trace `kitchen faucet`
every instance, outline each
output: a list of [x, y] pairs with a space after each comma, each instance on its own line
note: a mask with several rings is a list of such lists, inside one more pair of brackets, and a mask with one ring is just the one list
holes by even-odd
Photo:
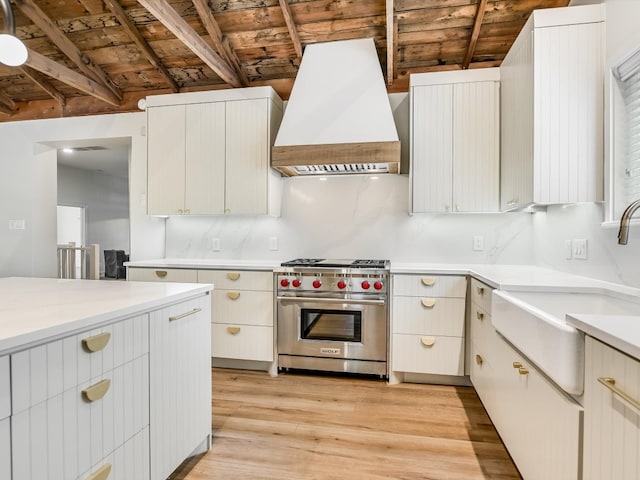
[[620, 221], [620, 226], [618, 234], [618, 244], [622, 245], [626, 245], [628, 240], [629, 228], [629, 224], [631, 217], [636, 210], [640, 207], [640, 199], [630, 204], [625, 210], [622, 215]]

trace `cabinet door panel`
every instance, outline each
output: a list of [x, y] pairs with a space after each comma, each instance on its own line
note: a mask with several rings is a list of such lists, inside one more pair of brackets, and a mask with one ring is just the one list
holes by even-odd
[[393, 334], [393, 348], [392, 369], [396, 371], [418, 373], [449, 375], [459, 376], [464, 374], [464, 337], [432, 337], [434, 341], [433, 345], [428, 346], [423, 343], [423, 337], [419, 335]]
[[0, 478], [5, 479], [11, 479], [11, 450], [10, 427], [10, 418], [0, 420]]
[[273, 347], [273, 328], [269, 326], [236, 325], [220, 324], [212, 324], [212, 357], [272, 362], [274, 360]]
[[0, 357], [0, 420], [10, 415], [11, 411], [10, 376], [9, 356]]
[[273, 325], [273, 294], [269, 292], [243, 291], [236, 291], [214, 290], [212, 297], [212, 308], [214, 312], [211, 322], [218, 323], [271, 326]]
[[413, 108], [411, 169], [412, 185], [412, 212], [446, 212], [452, 210], [452, 144], [453, 140], [452, 121], [453, 114], [452, 101], [453, 85], [445, 85], [421, 86], [412, 88], [412, 110]]
[[464, 336], [465, 300], [461, 298], [430, 298], [393, 296], [393, 333], [432, 335], [438, 335], [458, 337]]
[[226, 185], [225, 189], [226, 201], [226, 213], [237, 214], [267, 214], [267, 206], [269, 155], [270, 144], [268, 134], [269, 130], [268, 99], [255, 99], [227, 102], [226, 108]]
[[185, 105], [180, 105], [155, 107], [147, 109], [147, 123], [148, 213], [152, 215], [174, 215], [184, 208], [185, 178]]
[[185, 207], [186, 213], [195, 214], [220, 214], [224, 213], [225, 183], [225, 102], [192, 104], [186, 106], [186, 139], [185, 186]]

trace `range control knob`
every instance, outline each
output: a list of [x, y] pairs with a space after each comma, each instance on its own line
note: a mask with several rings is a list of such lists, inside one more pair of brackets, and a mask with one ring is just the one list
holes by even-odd
[[317, 280], [314, 280], [312, 284], [315, 289], [320, 288], [322, 284], [320, 280], [316, 279]]
[[366, 281], [362, 281], [361, 286], [363, 289], [368, 290], [370, 287], [370, 282], [365, 280]]
[[374, 284], [374, 288], [377, 290], [381, 290], [383, 287], [383, 283], [379, 281], [376, 281]]
[[289, 285], [289, 280], [285, 278], [280, 281], [280, 285], [283, 287], [288, 287]]
[[341, 281], [338, 281], [337, 285], [339, 289], [344, 289], [346, 286], [346, 282], [343, 280], [339, 280]]
[[292, 281], [292, 286], [296, 288], [300, 287], [301, 283], [301, 281], [297, 278]]

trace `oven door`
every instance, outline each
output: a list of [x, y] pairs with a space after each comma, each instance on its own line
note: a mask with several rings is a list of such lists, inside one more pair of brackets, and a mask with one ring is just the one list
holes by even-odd
[[277, 305], [278, 347], [278, 354], [302, 356], [381, 361], [387, 361], [387, 308], [384, 300], [365, 300], [326, 298], [319, 299], [304, 297], [278, 297]]

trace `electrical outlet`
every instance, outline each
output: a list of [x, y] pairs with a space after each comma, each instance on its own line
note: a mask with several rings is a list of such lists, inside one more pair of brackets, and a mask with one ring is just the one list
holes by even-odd
[[9, 220], [9, 222], [8, 226], [9, 230], [25, 230], [25, 220], [23, 219], [18, 219], [14, 220]]
[[587, 239], [573, 239], [572, 243], [573, 247], [573, 258], [576, 259], [587, 260], [588, 256]]
[[269, 250], [273, 251], [277, 251], [279, 247], [278, 244], [278, 237], [276, 236], [274, 236], [269, 238]]
[[473, 251], [483, 251], [484, 247], [483, 242], [483, 236], [477, 235], [473, 237]]
[[221, 247], [219, 238], [212, 238], [211, 241], [211, 250], [214, 251], [220, 251]]
[[565, 259], [570, 260], [573, 258], [572, 244], [572, 240], [565, 240], [564, 246], [565, 252]]

